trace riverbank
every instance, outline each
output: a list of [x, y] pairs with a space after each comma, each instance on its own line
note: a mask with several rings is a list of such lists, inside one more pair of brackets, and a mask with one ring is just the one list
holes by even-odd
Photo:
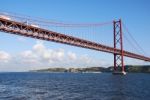
[[[53, 68], [42, 69], [36, 70], [30, 70], [30, 72], [65, 72], [80, 73], [95, 73], [108, 72], [112, 72], [113, 71], [113, 67], [111, 66], [106, 68], [104, 67], [92, 67], [78, 68], [61, 68], [57, 67]], [[142, 65], [144, 66], [138, 65], [139, 66], [135, 65], [126, 65], [125, 68], [126, 72], [133, 73], [150, 73], [150, 65]]]

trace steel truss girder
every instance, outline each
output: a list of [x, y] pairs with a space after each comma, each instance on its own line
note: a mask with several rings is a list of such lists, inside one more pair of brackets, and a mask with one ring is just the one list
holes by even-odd
[[[7, 19], [0, 18], [0, 31], [13, 34], [29, 37], [43, 40], [55, 42], [61, 43], [74, 46], [90, 49], [98, 51], [100, 51], [114, 54], [121, 55], [121, 50], [116, 48], [116, 49], [112, 47], [101, 44], [86, 40], [63, 34], [55, 32], [41, 28], [28, 25], [27, 25], [24, 23], [19, 22], [10, 20], [5, 20]], [[146, 61], [150, 61], [150, 58], [140, 55], [132, 53], [127, 51], [122, 51], [124, 52], [124, 56], [128, 57], [142, 60]]]

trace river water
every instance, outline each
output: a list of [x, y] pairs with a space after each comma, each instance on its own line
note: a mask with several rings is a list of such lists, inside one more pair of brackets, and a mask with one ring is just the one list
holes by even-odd
[[26, 72], [28, 73], [23, 73], [19, 72], [21, 73], [0, 73], [0, 100], [150, 100], [150, 74], [138, 73], [128, 74], [125, 76], [115, 75], [110, 74], [112, 73], [83, 73], [85, 74], [79, 73], [32, 73]]

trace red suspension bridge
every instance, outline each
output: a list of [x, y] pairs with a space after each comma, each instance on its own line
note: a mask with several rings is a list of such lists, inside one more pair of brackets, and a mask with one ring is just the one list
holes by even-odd
[[[124, 63], [124, 56], [131, 58], [137, 59], [145, 61], [150, 62], [150, 58], [143, 55], [132, 52], [131, 52], [124, 50], [123, 45], [123, 36], [122, 25], [123, 25], [121, 20], [116, 21], [112, 21], [107, 23], [81, 24], [69, 24], [57, 22], [51, 22], [44, 20], [31, 19], [28, 17], [22, 18], [22, 17], [10, 14], [8, 14], [0, 13], [0, 31], [13, 34], [29, 37], [43, 40], [55, 42], [79, 47], [83, 48], [92, 49], [98, 51], [100, 51], [113, 54], [114, 56], [114, 71], [123, 73], [125, 72]], [[113, 22], [113, 35], [114, 45], [112, 46], [107, 46], [103, 44], [79, 37], [74, 36], [66, 34], [64, 34], [61, 32], [54, 31], [51, 29], [42, 28], [41, 26], [36, 23], [45, 23], [44, 26], [51, 25], [57, 27], [63, 27], [67, 28], [72, 27], [78, 27], [83, 28], [91, 26], [97, 27], [98, 26], [103, 26], [111, 23], [112, 24]]]

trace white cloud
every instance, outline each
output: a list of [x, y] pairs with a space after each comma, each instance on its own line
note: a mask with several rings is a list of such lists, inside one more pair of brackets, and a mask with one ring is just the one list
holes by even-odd
[[[0, 52], [0, 61], [7, 62], [5, 64], [1, 62], [0, 65], [0, 70], [17, 71], [21, 71], [37, 69], [41, 69], [51, 67], [82, 67], [95, 66], [99, 66], [108, 65], [108, 63], [103, 60], [97, 59], [87, 56], [89, 55], [82, 54], [84, 55], [79, 55], [74, 52], [68, 51], [65, 50], [60, 48], [61, 49], [51, 49], [46, 47], [43, 42], [38, 41], [30, 50], [27, 50], [17, 54], [10, 56], [11, 55], [3, 51]], [[12, 58], [11, 60], [9, 59]]]
[[31, 63], [32, 64], [37, 63], [38, 56], [31, 51], [32, 50], [29, 50], [25, 51], [20, 54], [21, 58], [20, 60], [26, 63]]
[[5, 63], [9, 61], [11, 57], [12, 56], [8, 55], [10, 54], [4, 51], [0, 51], [0, 61]]
[[43, 46], [43, 42], [37, 42], [33, 47], [33, 51], [34, 51], [39, 54], [45, 53], [44, 52], [46, 49], [44, 45]]
[[75, 53], [71, 52], [67, 52], [69, 53], [67, 55], [70, 60], [76, 60], [76, 58], [77, 58]]
[[29, 51], [25, 51], [21, 53], [22, 57], [27, 58], [31, 59], [30, 58], [36, 59], [35, 58], [37, 57], [32, 51], [28, 50]]
[[54, 66], [59, 67], [80, 67], [95, 66], [106, 65], [105, 63], [99, 60], [97, 60], [88, 56], [89, 55], [82, 54], [84, 55], [78, 55], [75, 53], [70, 51], [66, 51], [62, 49], [50, 49], [46, 47], [45, 46], [43, 42], [37, 42], [33, 47], [31, 50], [24, 51], [21, 56], [22, 56], [22, 60], [25, 62], [29, 62], [36, 66], [36, 63], [38, 67], [40, 65], [50, 67], [48, 66], [56, 67]]
[[86, 63], [87, 64], [88, 64], [92, 63], [92, 59], [89, 57], [87, 56], [89, 55], [81, 55], [80, 60]]
[[40, 58], [46, 60], [47, 60], [51, 62], [51, 60], [58, 61], [59, 61], [63, 60], [64, 56], [64, 50], [62, 49], [54, 50], [46, 48], [42, 42], [39, 43], [38, 41], [37, 44], [33, 46], [33, 48], [32, 52], [38, 56], [42, 57]]

